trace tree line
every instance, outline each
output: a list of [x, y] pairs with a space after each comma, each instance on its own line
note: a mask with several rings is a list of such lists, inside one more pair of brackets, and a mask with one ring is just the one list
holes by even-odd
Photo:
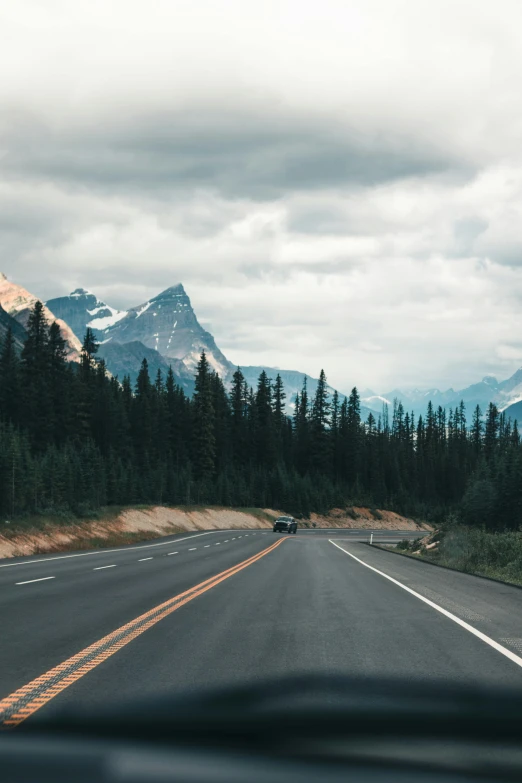
[[0, 514], [5, 518], [41, 513], [87, 515], [107, 505], [147, 504], [252, 506], [278, 508], [298, 516], [354, 505], [386, 508], [438, 521], [451, 512], [464, 522], [494, 529], [517, 529], [522, 523], [522, 449], [518, 428], [491, 404], [485, 414], [477, 407], [468, 423], [464, 402], [449, 412], [428, 402], [426, 414], [416, 419], [400, 402], [362, 420], [358, 390], [354, 388], [348, 398], [330, 395], [323, 370], [314, 395], [309, 395], [306, 379], [288, 417], [284, 386], [280, 376], [271, 380], [263, 370], [254, 389], [248, 386], [239, 367], [228, 390], [203, 353], [197, 366], [194, 397], [188, 399], [171, 372], [151, 378], [145, 359], [133, 389], [128, 377], [116, 380], [97, 356], [97, 343], [87, 329], [79, 363], [67, 362], [64, 342], [57, 324], [46, 324], [41, 303], [36, 303], [28, 321], [27, 338], [20, 356], [9, 332], [0, 348]]

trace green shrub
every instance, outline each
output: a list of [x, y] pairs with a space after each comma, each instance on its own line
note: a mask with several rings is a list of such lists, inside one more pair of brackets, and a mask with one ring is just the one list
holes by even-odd
[[522, 532], [491, 533], [473, 528], [460, 527], [447, 532], [440, 542], [436, 561], [469, 573], [475, 573], [515, 582], [522, 583]]

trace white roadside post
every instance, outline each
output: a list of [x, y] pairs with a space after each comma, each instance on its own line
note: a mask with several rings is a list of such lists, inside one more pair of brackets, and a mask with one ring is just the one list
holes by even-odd
[[373, 541], [373, 533], [371, 533], [370, 536], [370, 545], [372, 545]]

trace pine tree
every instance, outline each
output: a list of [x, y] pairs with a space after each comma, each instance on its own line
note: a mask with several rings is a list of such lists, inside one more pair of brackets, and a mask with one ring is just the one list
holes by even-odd
[[294, 421], [294, 458], [297, 470], [302, 476], [308, 471], [310, 457], [309, 444], [310, 433], [309, 432], [309, 406], [308, 399], [307, 378], [305, 375], [301, 395], [296, 397], [296, 405]]
[[494, 453], [497, 443], [497, 438], [500, 430], [499, 411], [494, 403], [490, 403], [487, 410], [484, 440], [484, 450], [487, 461], [491, 459]]
[[231, 421], [231, 429], [232, 449], [233, 459], [237, 465], [244, 465], [248, 458], [248, 453], [249, 447], [247, 440], [248, 391], [243, 374], [238, 366], [233, 376], [232, 387], [230, 393]]
[[31, 312], [27, 323], [27, 337], [21, 354], [21, 379], [22, 399], [24, 407], [24, 418], [32, 435], [33, 443], [37, 449], [42, 450], [52, 441], [53, 433], [53, 411], [50, 384], [50, 374], [48, 344], [49, 340], [49, 330], [46, 322], [42, 303], [38, 301]]
[[276, 443], [276, 432], [274, 418], [272, 396], [272, 387], [271, 382], [264, 369], [259, 376], [255, 398], [256, 414], [256, 423], [257, 427], [255, 435], [255, 446], [258, 464], [266, 467], [274, 465], [278, 458]]
[[216, 454], [216, 449], [214, 425], [214, 413], [210, 380], [210, 369], [204, 350], [198, 363], [195, 381], [195, 392], [193, 402], [193, 434], [192, 453], [196, 478], [203, 480], [209, 479], [214, 475]]
[[59, 325], [54, 321], [49, 328], [47, 346], [49, 366], [49, 391], [51, 399], [51, 420], [53, 427], [53, 442], [65, 442], [72, 433], [74, 426], [74, 419], [73, 402], [70, 395], [72, 381], [68, 366], [65, 341], [61, 334]]
[[360, 400], [357, 388], [355, 386], [351, 392], [347, 404], [346, 439], [347, 437], [346, 450], [346, 478], [350, 486], [354, 485], [356, 481], [359, 471], [359, 460], [361, 449], [361, 437], [362, 439], [360, 408]]
[[482, 445], [483, 430], [482, 417], [482, 412], [478, 403], [474, 410], [471, 431], [471, 438], [475, 454], [477, 455], [480, 453]]
[[9, 421], [13, 423], [18, 423], [18, 417], [20, 406], [20, 364], [16, 353], [15, 344], [11, 329], [9, 328], [7, 332], [3, 343], [0, 347], [0, 420]]
[[312, 468], [317, 471], [322, 473], [327, 472], [330, 465], [331, 453], [331, 442], [329, 437], [330, 415], [330, 410], [331, 406], [328, 393], [326, 376], [323, 369], [321, 370], [319, 379], [312, 406], [310, 421], [310, 463]]
[[274, 421], [276, 432], [280, 439], [286, 424], [285, 402], [286, 396], [282, 379], [278, 372], [273, 388], [272, 401], [273, 399], [273, 407]]

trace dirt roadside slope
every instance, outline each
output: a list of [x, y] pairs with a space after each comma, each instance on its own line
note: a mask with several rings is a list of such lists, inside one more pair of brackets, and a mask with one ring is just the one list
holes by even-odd
[[[0, 537], [0, 558], [5, 558], [45, 553], [118, 546], [181, 532], [218, 529], [248, 529], [271, 528], [274, 520], [280, 512], [270, 509], [255, 509], [201, 508], [187, 507], [171, 508], [158, 506], [149, 508], [125, 509], [117, 513], [108, 511], [106, 518], [67, 522], [56, 522], [20, 529], [15, 525], [11, 528], [3, 527]], [[310, 520], [299, 522], [302, 527], [386, 528], [390, 529], [423, 530], [415, 521], [390, 512], [364, 509], [350, 509], [349, 515], [345, 510], [335, 509], [327, 516], [311, 515]]]
[[302, 526], [323, 528], [334, 527], [350, 529], [385, 529], [431, 531], [431, 526], [426, 523], [420, 523], [391, 511], [358, 507], [352, 507], [348, 509], [332, 509], [328, 515], [320, 515], [312, 513], [308, 522]]

